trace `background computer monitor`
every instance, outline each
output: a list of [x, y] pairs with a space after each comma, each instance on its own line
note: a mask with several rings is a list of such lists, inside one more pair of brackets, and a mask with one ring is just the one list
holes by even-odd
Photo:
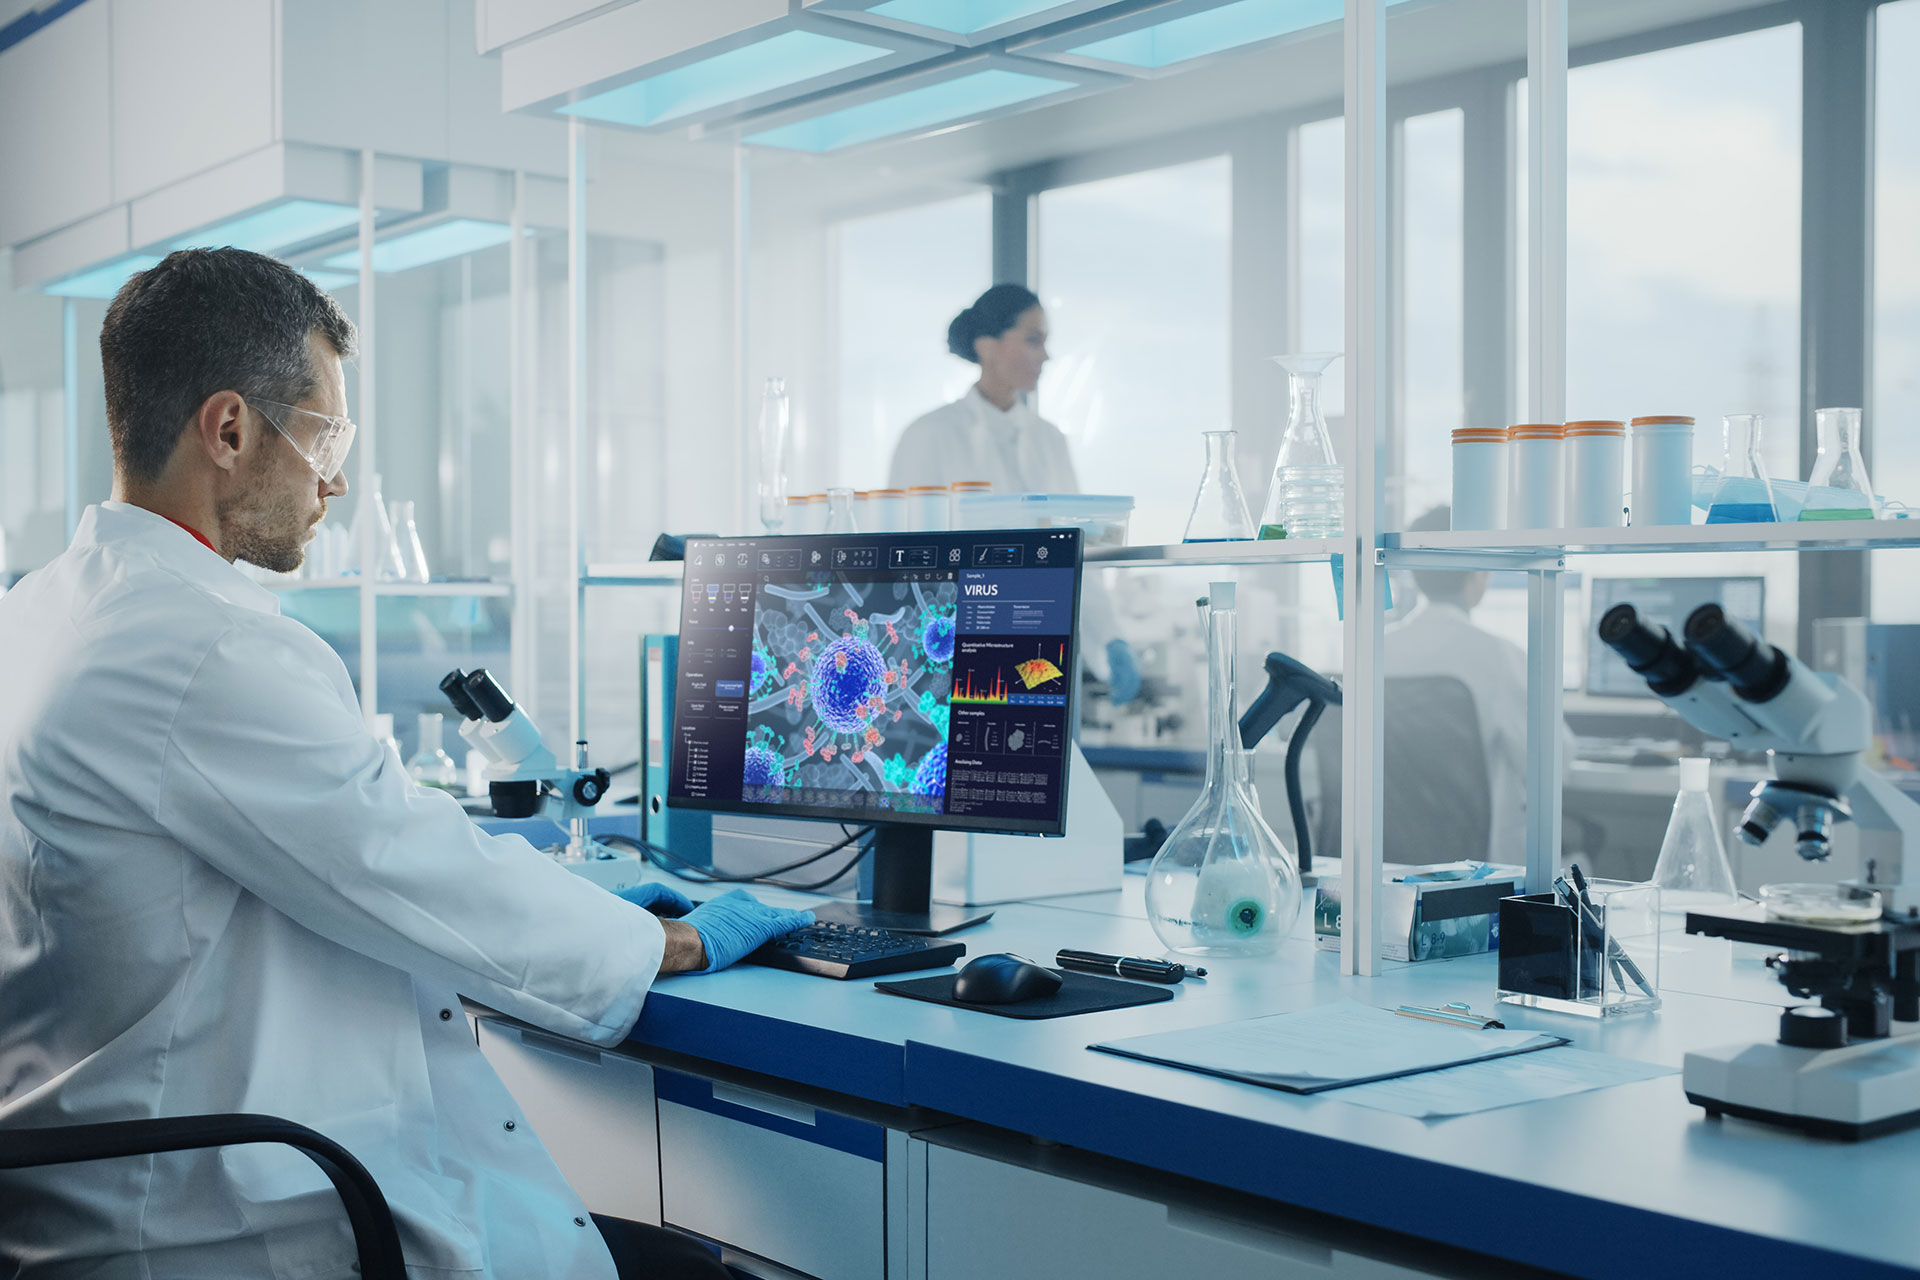
[[1063, 835], [1073, 721], [1081, 547], [1077, 529], [824, 535], [692, 540], [687, 542], [668, 797], [669, 806], [873, 826], [873, 906], [821, 913], [914, 932], [944, 932], [986, 917], [931, 905], [932, 835], [939, 829]]
[[[1677, 636], [1685, 619], [1701, 604], [1719, 603], [1728, 615], [1758, 634], [1764, 631], [1764, 578], [1751, 577], [1630, 578], [1594, 578], [1589, 616], [1596, 620], [1617, 603], [1630, 602], [1645, 621], [1665, 626]], [[1645, 678], [1634, 674], [1608, 645], [1590, 642], [1587, 647], [1586, 693], [1596, 696], [1650, 698]]]

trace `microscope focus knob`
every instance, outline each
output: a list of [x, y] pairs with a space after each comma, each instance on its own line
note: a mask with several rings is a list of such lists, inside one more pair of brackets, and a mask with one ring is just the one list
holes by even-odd
[[581, 805], [591, 807], [595, 805], [603, 798], [610, 786], [610, 775], [606, 769], [602, 768], [578, 778], [573, 785], [572, 794], [575, 801]]

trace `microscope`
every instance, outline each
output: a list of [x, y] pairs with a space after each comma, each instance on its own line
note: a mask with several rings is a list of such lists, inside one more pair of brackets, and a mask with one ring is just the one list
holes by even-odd
[[1714, 1116], [1725, 1113], [1854, 1140], [1920, 1124], [1920, 1003], [1920, 885], [1907, 885], [1903, 859], [1920, 848], [1920, 806], [1860, 763], [1871, 741], [1871, 708], [1862, 693], [1834, 674], [1814, 672], [1727, 616], [1718, 604], [1703, 605], [1686, 619], [1680, 640], [1621, 603], [1602, 616], [1597, 632], [1660, 699], [1700, 730], [1742, 748], [1767, 750], [1773, 776], [1755, 787], [1734, 834], [1756, 848], [1784, 823], [1795, 833], [1800, 858], [1823, 862], [1830, 854], [1833, 828], [1850, 820], [1858, 829], [1862, 875], [1835, 886], [1827, 901], [1807, 909], [1756, 903], [1686, 914], [1686, 932], [1786, 948], [1766, 960], [1792, 995], [1820, 1002], [1784, 1008], [1776, 1043], [1725, 1047], [1686, 1054], [1682, 1080], [1688, 1099]]
[[574, 767], [562, 768], [532, 721], [484, 668], [467, 673], [456, 668], [440, 681], [439, 687], [462, 718], [459, 735], [490, 761], [486, 773], [494, 816], [510, 820], [543, 816], [563, 826], [570, 833], [567, 842], [547, 849], [566, 868], [613, 891], [631, 886], [641, 880], [641, 864], [637, 855], [605, 845], [588, 835], [588, 819], [611, 785], [606, 769], [588, 769], [585, 742], [576, 743]]

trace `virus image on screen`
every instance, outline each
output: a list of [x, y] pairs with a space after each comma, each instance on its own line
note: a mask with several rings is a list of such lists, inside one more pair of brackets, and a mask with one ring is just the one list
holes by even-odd
[[904, 811], [941, 812], [944, 798], [957, 591], [955, 582], [877, 582], [820, 572], [795, 581], [765, 583], [756, 599], [743, 799], [778, 803], [799, 788], [888, 793]]

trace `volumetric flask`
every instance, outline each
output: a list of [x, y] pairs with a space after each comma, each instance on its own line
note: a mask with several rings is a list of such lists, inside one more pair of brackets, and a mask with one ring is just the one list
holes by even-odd
[[1706, 520], [1707, 524], [1772, 522], [1778, 519], [1771, 482], [1760, 454], [1763, 420], [1759, 414], [1736, 414], [1723, 417], [1724, 455]]

